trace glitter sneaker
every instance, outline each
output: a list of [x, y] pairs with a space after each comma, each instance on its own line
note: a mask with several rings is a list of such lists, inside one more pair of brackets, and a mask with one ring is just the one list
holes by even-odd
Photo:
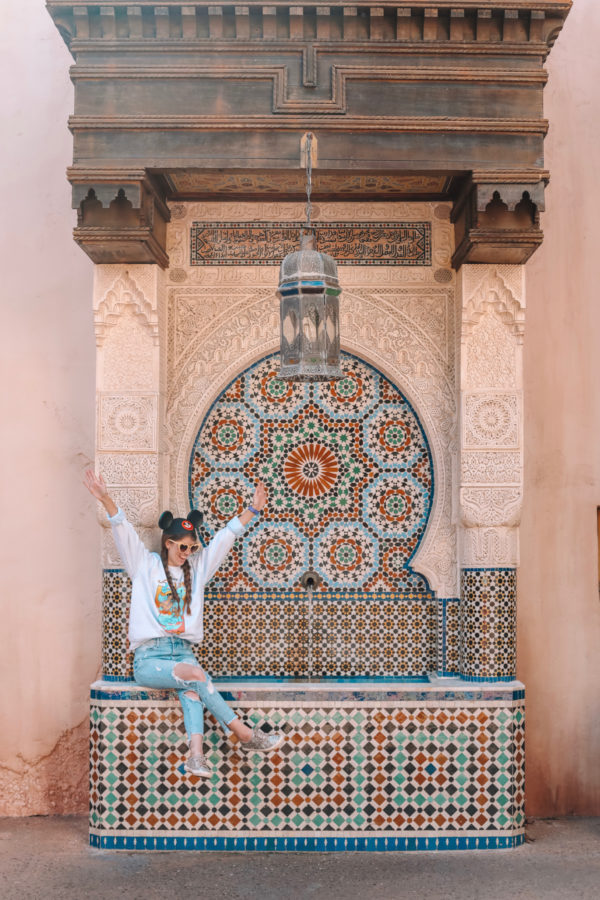
[[210, 777], [212, 774], [212, 769], [208, 764], [204, 755], [197, 755], [187, 759], [185, 766], [185, 771], [189, 774], [201, 777]]
[[280, 746], [284, 739], [284, 734], [280, 732], [274, 732], [268, 733], [256, 727], [252, 729], [252, 738], [247, 742], [240, 742], [243, 749], [248, 750], [252, 750], [268, 752], [274, 750]]

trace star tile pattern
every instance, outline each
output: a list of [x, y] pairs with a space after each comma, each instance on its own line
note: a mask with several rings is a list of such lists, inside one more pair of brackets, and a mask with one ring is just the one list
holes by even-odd
[[128, 649], [128, 626], [131, 592], [131, 581], [123, 569], [103, 569], [102, 633], [102, 669], [104, 676], [116, 678], [125, 678], [132, 677], [133, 656]]
[[193, 505], [205, 511], [208, 529], [216, 530], [245, 506], [258, 477], [268, 484], [269, 502], [261, 521], [244, 541], [235, 546], [226, 563], [212, 580], [213, 591], [300, 590], [297, 579], [310, 567], [322, 577], [322, 590], [428, 591], [425, 579], [410, 570], [410, 562], [424, 533], [431, 507], [433, 485], [431, 457], [423, 429], [408, 402], [380, 373], [348, 354], [342, 354], [343, 380], [313, 385], [287, 383], [277, 377], [278, 356], [268, 357], [240, 375], [216, 401], [199, 430], [190, 464], [190, 498]]
[[[214, 677], [258, 676], [297, 677], [423, 676], [436, 669], [436, 638], [438, 603], [431, 594], [394, 595], [381, 593], [355, 594], [322, 592], [311, 602], [294, 592], [264, 592], [248, 594], [225, 594], [209, 592], [205, 595], [204, 639], [201, 645], [192, 645], [198, 661]], [[105, 677], [122, 680], [133, 679], [132, 655], [128, 650], [128, 616], [131, 585], [128, 576], [120, 570], [106, 570], [104, 574], [103, 633], [103, 672]]]
[[498, 679], [511, 680], [516, 677], [516, 570], [508, 568], [480, 569], [471, 568], [461, 571], [461, 673], [463, 677], [472, 680]]
[[478, 696], [443, 693], [447, 699], [411, 694], [364, 695], [358, 686], [334, 700], [287, 693], [278, 699], [244, 699], [244, 690], [226, 696], [248, 722], [285, 732], [284, 744], [272, 754], [246, 753], [226, 739], [208, 716], [205, 748], [214, 772], [209, 780], [188, 776], [179, 771], [187, 750], [182, 718], [176, 698], [168, 692], [133, 689], [112, 694], [100, 689], [92, 691], [91, 722], [90, 824], [92, 835], [250, 835], [475, 835], [515, 836], [524, 828], [524, 711], [521, 691]]

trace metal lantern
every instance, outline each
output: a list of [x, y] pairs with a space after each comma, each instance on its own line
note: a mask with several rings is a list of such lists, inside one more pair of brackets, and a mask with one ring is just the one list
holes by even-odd
[[278, 293], [280, 299], [281, 349], [280, 377], [294, 381], [328, 381], [342, 377], [340, 365], [339, 310], [340, 289], [335, 259], [316, 250], [316, 237], [311, 228], [311, 202], [313, 134], [308, 132], [303, 140], [306, 154], [307, 197], [305, 230], [301, 232], [300, 249], [287, 255], [281, 263]]
[[280, 378], [296, 381], [327, 381], [343, 377], [340, 367], [339, 307], [340, 288], [337, 275], [337, 265], [333, 258], [316, 250], [314, 235], [304, 233], [301, 238], [300, 250], [287, 255], [281, 264], [278, 293], [280, 299], [281, 351]]

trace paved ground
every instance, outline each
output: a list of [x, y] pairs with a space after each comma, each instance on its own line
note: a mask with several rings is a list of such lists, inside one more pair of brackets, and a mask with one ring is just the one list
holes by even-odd
[[411, 897], [420, 900], [551, 900], [600, 900], [600, 819], [537, 820], [528, 826], [528, 842], [519, 850], [478, 852], [309, 854], [164, 852], [160, 853], [110, 852], [90, 849], [87, 843], [87, 823], [83, 817], [46, 818], [0, 819], [0, 899], [5, 900], [112, 900], [126, 894], [128, 900], [159, 898], [183, 900], [367, 900], [392, 900]]

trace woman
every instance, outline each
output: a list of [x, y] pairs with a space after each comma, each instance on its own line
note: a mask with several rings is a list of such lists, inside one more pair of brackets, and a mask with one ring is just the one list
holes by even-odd
[[174, 518], [170, 512], [163, 512], [158, 523], [163, 531], [160, 554], [148, 551], [131, 525], [109, 495], [102, 477], [88, 469], [84, 483], [89, 491], [105, 508], [123, 564], [132, 581], [132, 590], [129, 629], [130, 648], [134, 651], [134, 675], [137, 683], [154, 688], [176, 688], [180, 700], [189, 741], [190, 755], [184, 766], [188, 773], [208, 778], [213, 773], [203, 753], [204, 707], [210, 711], [227, 733], [234, 732], [246, 750], [272, 751], [284, 741], [282, 733], [267, 733], [244, 724], [216, 690], [209, 676], [197, 663], [190, 644], [202, 641], [204, 588], [246, 526], [263, 508], [266, 502], [266, 490], [261, 481], [257, 484], [252, 503], [239, 517], [235, 517], [215, 535], [205, 549], [200, 542], [196, 530], [202, 520], [202, 514], [194, 509], [186, 519]]

